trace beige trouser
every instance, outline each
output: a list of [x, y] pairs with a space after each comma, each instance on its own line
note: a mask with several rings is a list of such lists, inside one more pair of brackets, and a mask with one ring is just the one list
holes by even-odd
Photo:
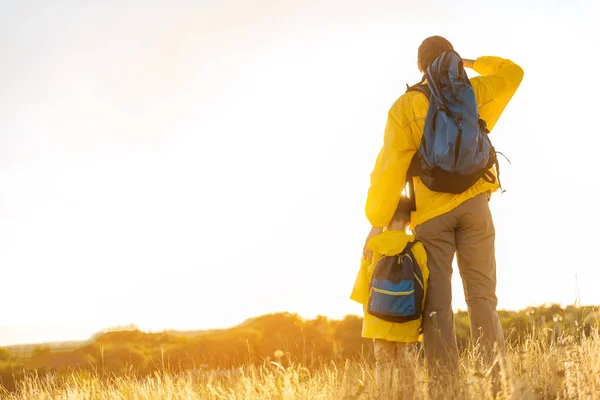
[[415, 387], [415, 366], [417, 362], [416, 357], [416, 347], [415, 343], [392, 342], [380, 339], [374, 339], [374, 350], [376, 361], [376, 382], [378, 389], [380, 399], [401, 399], [405, 400], [413, 398]]
[[[455, 336], [451, 281], [453, 271], [452, 262], [456, 252], [458, 267], [462, 279], [465, 298], [469, 311], [472, 341], [486, 367], [490, 365], [497, 354], [504, 355], [504, 339], [497, 312], [495, 252], [494, 248], [495, 230], [489, 206], [489, 192], [468, 200], [449, 212], [418, 225], [415, 230], [416, 237], [424, 244], [428, 257], [428, 266], [430, 271], [429, 286], [424, 311], [423, 330], [423, 341], [428, 367], [430, 386], [430, 392], [434, 398], [449, 398], [448, 389], [458, 384], [456, 374], [459, 370], [458, 350]], [[442, 390], [443, 392], [436, 391], [435, 386]]]

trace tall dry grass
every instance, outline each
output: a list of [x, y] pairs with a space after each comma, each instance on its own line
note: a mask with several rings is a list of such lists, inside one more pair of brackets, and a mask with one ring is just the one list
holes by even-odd
[[[207, 399], [359, 399], [378, 399], [374, 378], [374, 366], [366, 361], [356, 362], [349, 361], [344, 364], [326, 364], [311, 370], [299, 365], [281, 366], [288, 363], [267, 363], [261, 367], [249, 367], [217, 374], [209, 371], [177, 376], [160, 374], [142, 379], [126, 375], [103, 376], [93, 373], [79, 372], [68, 375], [39, 377], [32, 375], [27, 376], [13, 393], [3, 392], [0, 398], [36, 400], [49, 399]], [[600, 399], [600, 336], [597, 330], [588, 335], [564, 336], [554, 339], [539, 330], [534, 332], [517, 347], [508, 348], [506, 362], [501, 363], [501, 390], [497, 397], [501, 399]], [[471, 353], [462, 355], [461, 364], [461, 374], [462, 398], [477, 400], [493, 398], [489, 371], [478, 369], [478, 360]], [[421, 363], [416, 360], [417, 376], [415, 399], [426, 399], [427, 374]], [[396, 386], [404, 384], [397, 381]]]

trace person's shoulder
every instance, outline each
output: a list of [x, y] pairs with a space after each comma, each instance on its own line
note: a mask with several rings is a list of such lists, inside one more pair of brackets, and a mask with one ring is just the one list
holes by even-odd
[[485, 77], [477, 76], [469, 79], [470, 83], [473, 88], [478, 106], [480, 107], [492, 101], [494, 97], [492, 90], [488, 87], [488, 83], [486, 81]]
[[390, 113], [400, 121], [405, 124], [421, 116], [421, 114], [426, 114], [428, 106], [428, 101], [425, 95], [418, 91], [409, 91], [402, 94], [394, 103], [390, 109]]
[[416, 100], [420, 99], [422, 96], [423, 100], [426, 100], [425, 96], [420, 92], [416, 90], [411, 90], [404, 93], [395, 101], [394, 106], [401, 107], [407, 107], [412, 106], [412, 103]]
[[477, 76], [469, 78], [469, 81], [473, 87], [478, 86], [483, 84], [482, 76]]

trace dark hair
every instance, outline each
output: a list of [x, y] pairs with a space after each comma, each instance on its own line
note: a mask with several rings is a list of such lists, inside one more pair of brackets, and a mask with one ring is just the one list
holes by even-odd
[[418, 50], [418, 59], [424, 72], [430, 64], [443, 53], [447, 51], [454, 50], [452, 44], [446, 39], [440, 36], [432, 36], [425, 39], [419, 47]]

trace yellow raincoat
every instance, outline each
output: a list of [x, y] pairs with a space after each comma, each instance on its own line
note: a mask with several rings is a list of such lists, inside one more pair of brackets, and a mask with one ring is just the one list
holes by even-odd
[[[421, 93], [412, 91], [404, 94], [397, 100], [388, 112], [388, 119], [384, 135], [384, 142], [371, 175], [371, 184], [365, 209], [367, 217], [373, 226], [378, 227], [388, 226], [397, 208], [402, 191], [406, 183], [406, 174], [411, 160], [420, 144], [429, 102]], [[523, 70], [512, 61], [496, 57], [480, 57], [474, 62], [473, 69], [481, 75], [470, 80], [474, 89], [481, 119], [487, 122], [488, 129], [492, 130], [509, 101], [516, 91], [523, 77]], [[491, 183], [481, 180], [462, 194], [457, 195], [430, 191], [418, 178], [414, 178], [417, 209], [411, 216], [411, 226], [415, 226], [452, 210], [465, 201], [487, 191], [497, 191], [498, 183]]]
[[[362, 336], [366, 338], [381, 339], [397, 342], [415, 342], [420, 340], [422, 318], [404, 323], [394, 323], [382, 320], [371, 315], [366, 312], [370, 291], [370, 280], [377, 262], [383, 255], [392, 256], [401, 253], [408, 243], [415, 240], [414, 235], [409, 235], [402, 231], [386, 231], [372, 238], [367, 245], [374, 253], [373, 260], [362, 259], [360, 269], [352, 292], [351, 299], [363, 305], [364, 313]], [[424, 289], [423, 308], [428, 288], [429, 269], [427, 267], [427, 258], [425, 250], [422, 244], [418, 243], [411, 250], [422, 271], [424, 282]]]

